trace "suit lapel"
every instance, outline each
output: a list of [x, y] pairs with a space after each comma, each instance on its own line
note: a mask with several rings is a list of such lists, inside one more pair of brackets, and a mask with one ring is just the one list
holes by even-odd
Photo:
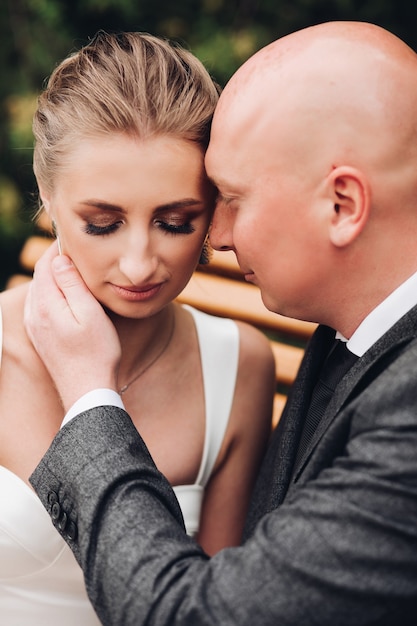
[[349, 399], [370, 383], [373, 378], [388, 365], [389, 360], [393, 360], [401, 349], [416, 337], [417, 306], [408, 313], [378, 341], [356, 362], [339, 383], [331, 400], [304, 454], [293, 473], [293, 480], [297, 480], [315, 448], [337, 415]]
[[253, 496], [245, 528], [244, 539], [251, 535], [260, 518], [280, 505], [284, 499], [290, 484], [297, 480], [315, 448], [332, 422], [348, 400], [367, 386], [390, 361], [396, 359], [397, 352], [417, 336], [417, 307], [414, 307], [359, 359], [340, 382], [318, 428], [297, 468], [293, 467], [302, 426], [307, 410], [312, 389], [316, 381], [318, 372], [328, 352], [335, 335], [335, 331], [325, 326], [319, 326], [311, 338], [279, 424], [272, 435], [271, 442], [262, 465]]

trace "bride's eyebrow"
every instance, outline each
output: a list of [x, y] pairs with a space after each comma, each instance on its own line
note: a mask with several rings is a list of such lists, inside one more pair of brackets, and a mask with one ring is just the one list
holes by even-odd
[[125, 213], [125, 210], [121, 206], [113, 204], [114, 203], [109, 203], [105, 201], [93, 199], [88, 199], [80, 202], [80, 204], [103, 210], [104, 211], [108, 211], [120, 213]]
[[192, 207], [202, 206], [205, 203], [201, 199], [189, 198], [175, 201], [156, 206], [156, 211], [164, 211]]
[[[155, 206], [154, 210], [159, 213], [187, 208], [196, 208], [204, 206], [204, 201], [196, 198], [185, 198]], [[126, 210], [122, 207], [113, 203], [97, 199], [85, 199], [78, 204], [113, 213], [125, 214]]]

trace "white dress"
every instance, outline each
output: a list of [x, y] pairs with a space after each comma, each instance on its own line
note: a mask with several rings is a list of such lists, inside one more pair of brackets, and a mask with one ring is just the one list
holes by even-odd
[[[100, 623], [87, 598], [81, 570], [67, 545], [53, 527], [49, 516], [30, 487], [8, 469], [0, 467], [0, 626], [46, 626], [57, 622], [61, 626], [95, 626]], [[233, 321], [209, 316], [190, 307], [186, 307], [192, 314], [196, 325], [200, 347], [204, 386], [206, 417], [206, 430], [203, 454], [200, 469], [195, 484], [179, 486], [174, 488], [183, 512], [187, 532], [192, 535], [197, 532], [203, 492], [211, 473], [225, 433], [233, 400], [238, 361], [239, 337], [237, 326]], [[0, 308], [0, 365], [1, 369], [2, 325]]]

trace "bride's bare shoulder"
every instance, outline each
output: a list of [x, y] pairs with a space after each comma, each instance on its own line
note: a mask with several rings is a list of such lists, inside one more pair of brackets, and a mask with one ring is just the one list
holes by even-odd
[[12, 345], [16, 348], [17, 344], [20, 350], [30, 345], [24, 329], [24, 323], [23, 319], [25, 302], [29, 287], [29, 282], [4, 291], [0, 293], [0, 305], [2, 318], [3, 334], [3, 351], [5, 348], [5, 344], [9, 345], [9, 342], [13, 342]]
[[27, 294], [29, 289], [30, 281], [28, 281], [17, 286], [3, 291], [0, 294], [0, 305], [3, 312], [8, 312], [12, 311], [23, 310], [24, 305]]

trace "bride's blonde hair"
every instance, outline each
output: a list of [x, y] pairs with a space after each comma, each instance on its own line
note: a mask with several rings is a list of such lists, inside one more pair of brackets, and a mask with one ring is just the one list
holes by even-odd
[[56, 174], [64, 168], [72, 149], [82, 139], [104, 136], [110, 133], [123, 133], [141, 139], [156, 135], [166, 134], [197, 143], [205, 150], [208, 144], [212, 116], [219, 96], [219, 88], [199, 60], [190, 52], [167, 40], [143, 33], [108, 34], [100, 31], [91, 42], [61, 62], [52, 73], [45, 89], [39, 97], [33, 123], [35, 140], [34, 157], [34, 171], [39, 184], [47, 191], [52, 191]]

